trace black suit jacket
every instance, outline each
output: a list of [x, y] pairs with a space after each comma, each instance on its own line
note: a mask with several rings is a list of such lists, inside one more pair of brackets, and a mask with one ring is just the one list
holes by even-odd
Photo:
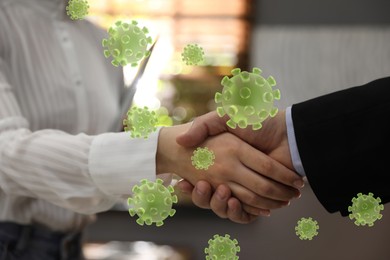
[[365, 194], [372, 192], [375, 197], [380, 197], [383, 203], [390, 202], [390, 184], [387, 180], [390, 176], [390, 77], [376, 80], [365, 85], [351, 88], [315, 98], [292, 106], [292, 117], [298, 149], [308, 181], [318, 199], [328, 212], [334, 212], [339, 211], [344, 216], [348, 215], [348, 207], [352, 204], [351, 199], [361, 192]]

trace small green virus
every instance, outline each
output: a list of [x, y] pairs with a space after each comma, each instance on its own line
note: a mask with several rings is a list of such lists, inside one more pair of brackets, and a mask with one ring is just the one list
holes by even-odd
[[197, 65], [204, 60], [204, 53], [203, 48], [199, 46], [196, 44], [188, 44], [184, 49], [181, 55], [182, 56], [182, 60], [188, 65]]
[[230, 239], [230, 235], [226, 234], [225, 235], [225, 236], [214, 235], [214, 239], [210, 239], [208, 242], [209, 246], [205, 249], [206, 256], [206, 260], [236, 260], [240, 258], [237, 255], [238, 252], [240, 252], [240, 246], [238, 246], [238, 241], [235, 239]]
[[199, 147], [193, 152], [193, 156], [191, 156], [192, 164], [197, 169], [202, 169], [207, 170], [209, 167], [210, 166], [214, 164], [215, 155], [214, 152], [205, 147], [203, 148]]
[[162, 226], [164, 221], [168, 216], [172, 216], [176, 213], [175, 209], [172, 209], [173, 204], [178, 202], [177, 196], [172, 194], [174, 192], [174, 188], [170, 185], [168, 187], [164, 187], [162, 179], [156, 179], [155, 183], [146, 179], [143, 179], [140, 186], [136, 185], [132, 188], [133, 198], [128, 198], [127, 202], [130, 207], [129, 212], [131, 216], [138, 215], [137, 223], [142, 226], [145, 224], [150, 226], [153, 222], [157, 226]]
[[163, 107], [160, 107], [156, 112], [157, 119], [158, 121], [156, 125], [157, 126], [173, 126], [173, 119], [169, 116], [169, 112], [167, 108]]
[[355, 219], [355, 225], [359, 226], [363, 226], [368, 225], [369, 227], [373, 226], [375, 221], [382, 219], [382, 214], [379, 212], [384, 209], [384, 205], [379, 203], [381, 203], [381, 199], [377, 196], [376, 200], [373, 196], [374, 194], [370, 192], [368, 195], [360, 193], [357, 194], [357, 199], [355, 196], [352, 200], [352, 206], [347, 207], [349, 212], [350, 212], [349, 217], [351, 220]]
[[271, 76], [266, 79], [261, 76], [262, 71], [258, 68], [253, 68], [252, 72], [242, 71], [238, 68], [231, 70], [232, 76], [230, 79], [227, 75], [222, 79], [221, 83], [223, 87], [222, 93], [217, 92], [215, 95], [215, 102], [220, 105], [217, 108], [217, 114], [221, 117], [227, 114], [230, 118], [227, 122], [228, 127], [235, 129], [237, 125], [241, 128], [245, 128], [249, 125], [252, 125], [253, 130], [261, 129], [262, 123], [268, 116], [274, 117], [279, 110], [274, 106], [273, 102], [280, 99], [280, 92], [278, 89], [274, 90], [271, 88], [276, 85], [275, 79]]
[[296, 235], [302, 240], [312, 240], [314, 236], [318, 235], [317, 229], [318, 230], [319, 229], [318, 222], [309, 217], [310, 218], [301, 218], [301, 220], [299, 220], [296, 227], [295, 226]]
[[71, 0], [67, 3], [69, 4], [66, 6], [67, 15], [73, 20], [82, 20], [88, 13], [89, 5], [87, 1], [85, 0]]
[[132, 138], [138, 138], [142, 137], [145, 139], [149, 138], [150, 133], [154, 132], [157, 128], [158, 119], [155, 111], [150, 111], [146, 106], [142, 108], [134, 106], [128, 110], [127, 115], [127, 119], [123, 119], [124, 131], [129, 132]]
[[141, 59], [150, 55], [150, 51], [147, 50], [148, 44], [152, 43], [152, 38], [147, 36], [149, 32], [146, 27], [141, 28], [137, 26], [138, 22], [134, 21], [130, 23], [119, 21], [117, 21], [114, 26], [111, 26], [108, 31], [109, 35], [109, 39], [103, 39], [102, 44], [106, 49], [104, 51], [104, 55], [107, 59], [109, 56], [113, 56], [112, 64], [115, 66], [131, 64], [131, 66], [135, 67]]

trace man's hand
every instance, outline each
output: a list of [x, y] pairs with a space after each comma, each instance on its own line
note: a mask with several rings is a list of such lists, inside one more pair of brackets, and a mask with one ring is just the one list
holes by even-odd
[[247, 212], [258, 216], [258, 209], [275, 209], [284, 206], [293, 198], [299, 196], [299, 191], [290, 185], [297, 178], [296, 174], [278, 162], [253, 147], [236, 136], [227, 132], [219, 134], [215, 136], [210, 136], [199, 144], [199, 146], [206, 146], [215, 153], [215, 160], [213, 165], [207, 170], [198, 170], [191, 164], [191, 156], [195, 148], [184, 147], [176, 143], [176, 137], [189, 129], [190, 125], [185, 125], [162, 128], [159, 137], [156, 159], [157, 169], [157, 174], [164, 173], [174, 173], [187, 180], [190, 184], [195, 185], [199, 180], [207, 181], [210, 185], [212, 189], [217, 189], [218, 186], [222, 184], [229, 188], [234, 197], [247, 205]]

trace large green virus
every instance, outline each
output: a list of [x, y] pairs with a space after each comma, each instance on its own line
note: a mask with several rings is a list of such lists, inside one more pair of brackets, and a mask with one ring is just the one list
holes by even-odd
[[143, 179], [140, 186], [136, 185], [132, 188], [133, 196], [132, 198], [128, 198], [128, 202], [127, 202], [130, 207], [129, 212], [131, 216], [138, 215], [137, 223], [142, 226], [145, 224], [150, 226], [153, 222], [157, 226], [162, 226], [165, 219], [169, 216], [173, 216], [176, 211], [172, 207], [173, 203], [177, 203], [178, 199], [176, 195], [173, 195], [174, 189], [171, 185], [165, 187], [162, 180], [157, 178], [155, 182], [150, 181], [146, 179]]
[[221, 117], [227, 114], [230, 118], [227, 122], [228, 126], [234, 129], [237, 125], [241, 128], [245, 128], [249, 125], [252, 125], [253, 130], [261, 129], [262, 123], [268, 116], [274, 117], [277, 114], [278, 110], [274, 105], [274, 100], [280, 100], [280, 91], [277, 89], [273, 90], [272, 87], [276, 85], [274, 78], [270, 76], [266, 79], [261, 76], [262, 71], [258, 68], [253, 68], [252, 72], [242, 71], [238, 68], [231, 70], [232, 76], [230, 79], [227, 75], [222, 79], [221, 83], [223, 87], [222, 93], [217, 92], [215, 95], [215, 102], [220, 105], [217, 108], [217, 114]]
[[375, 198], [373, 196], [374, 194], [370, 192], [368, 195], [360, 193], [356, 194], [358, 195], [352, 199], [352, 206], [347, 207], [349, 212], [351, 212], [348, 217], [352, 220], [355, 219], [354, 223], [358, 226], [363, 226], [367, 225], [371, 227], [373, 226], [375, 221], [382, 218], [382, 214], [379, 212], [384, 209], [384, 205], [379, 203], [381, 203], [381, 200], [379, 197]]
[[182, 56], [182, 60], [188, 65], [197, 65], [204, 60], [204, 52], [202, 47], [201, 47], [196, 44], [187, 44], [189, 45], [185, 46], [183, 51], [181, 55]]
[[194, 151], [192, 157], [191, 155], [192, 165], [197, 169], [202, 169], [207, 170], [209, 167], [210, 166], [214, 164], [215, 155], [214, 152], [205, 147], [203, 148], [199, 147], [195, 150]]
[[214, 235], [214, 239], [210, 239], [208, 242], [209, 246], [205, 249], [206, 256], [206, 260], [236, 260], [240, 258], [237, 255], [238, 252], [240, 252], [240, 246], [238, 246], [238, 241], [235, 239], [232, 240], [228, 234], [225, 234], [225, 236]]
[[141, 28], [137, 26], [137, 22], [133, 20], [131, 23], [117, 21], [114, 26], [111, 26], [108, 31], [109, 35], [109, 39], [103, 39], [102, 44], [106, 49], [104, 51], [104, 55], [107, 59], [109, 56], [113, 56], [112, 64], [115, 66], [131, 64], [133, 67], [138, 65], [138, 63], [141, 59], [150, 55], [150, 51], [147, 48], [148, 44], [152, 43], [152, 38], [147, 36], [149, 30], [145, 27]]
[[295, 226], [296, 235], [302, 240], [312, 240], [314, 236], [318, 235], [317, 229], [318, 230], [319, 229], [318, 222], [309, 217], [310, 218], [301, 218], [301, 220], [299, 220], [296, 227]]
[[88, 14], [89, 6], [88, 2], [85, 0], [71, 0], [68, 3], [67, 7], [66, 5], [66, 12], [70, 19], [75, 20], [82, 20]]
[[133, 106], [128, 110], [127, 115], [127, 119], [123, 119], [124, 131], [129, 132], [132, 138], [142, 138], [146, 139], [149, 137], [150, 133], [154, 132], [157, 128], [158, 119], [155, 111], [150, 111], [146, 106], [142, 108], [141, 107]]

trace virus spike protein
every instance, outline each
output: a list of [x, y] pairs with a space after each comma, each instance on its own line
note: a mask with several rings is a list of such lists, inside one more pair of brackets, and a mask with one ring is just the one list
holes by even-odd
[[319, 230], [318, 222], [309, 217], [310, 218], [301, 218], [301, 220], [299, 220], [296, 227], [295, 226], [296, 235], [302, 240], [312, 240], [314, 236], [318, 235], [318, 228]]
[[123, 119], [124, 131], [129, 132], [132, 138], [141, 138], [147, 139], [151, 133], [157, 129], [158, 118], [155, 111], [150, 111], [146, 106], [142, 108], [134, 106], [128, 110], [127, 115], [127, 119]]
[[133, 20], [131, 23], [117, 21], [114, 26], [111, 26], [108, 31], [109, 35], [109, 39], [103, 39], [102, 44], [106, 49], [104, 51], [104, 55], [107, 59], [109, 56], [113, 56], [112, 64], [115, 66], [124, 66], [130, 64], [134, 67], [138, 65], [138, 63], [141, 59], [150, 55], [150, 51], [147, 50], [147, 46], [152, 43], [152, 38], [146, 35], [150, 32], [146, 27], [140, 28], [137, 22]]
[[194, 150], [192, 158], [191, 156], [192, 164], [196, 169], [202, 169], [207, 170], [210, 166], [214, 164], [215, 155], [214, 152], [205, 147], [204, 148], [198, 147], [196, 150]]
[[66, 5], [66, 12], [70, 19], [75, 20], [82, 20], [88, 14], [89, 6], [88, 2], [85, 0], [71, 0], [68, 3], [67, 7]]
[[214, 239], [210, 239], [208, 242], [209, 246], [205, 249], [206, 256], [206, 260], [216, 260], [220, 259], [229, 260], [236, 260], [240, 258], [237, 255], [238, 252], [240, 252], [240, 246], [238, 246], [238, 241], [235, 239], [232, 240], [228, 234], [224, 234], [226, 236], [214, 235]]
[[384, 209], [384, 205], [380, 204], [382, 200], [378, 197], [374, 199], [374, 194], [370, 192], [368, 195], [360, 193], [356, 194], [358, 195], [352, 199], [352, 206], [347, 207], [349, 212], [351, 212], [348, 217], [352, 220], [355, 219], [355, 225], [359, 226], [363, 226], [368, 225], [369, 227], [373, 226], [376, 220], [380, 220], [382, 218], [382, 214], [379, 212]]
[[266, 79], [261, 76], [262, 71], [258, 68], [253, 68], [252, 72], [242, 71], [238, 68], [231, 70], [232, 77], [225, 76], [221, 82], [223, 89], [221, 93], [217, 92], [215, 95], [215, 101], [218, 105], [217, 110], [218, 115], [221, 117], [227, 114], [230, 118], [227, 122], [228, 126], [234, 129], [238, 126], [241, 128], [245, 128], [249, 125], [251, 125], [253, 130], [261, 129], [262, 123], [268, 116], [274, 117], [278, 111], [273, 102], [280, 99], [280, 91], [277, 89], [273, 90], [272, 87], [276, 85], [275, 79], [271, 76]]
[[152, 182], [146, 179], [143, 179], [140, 186], [136, 185], [132, 188], [133, 196], [132, 198], [128, 198], [129, 212], [130, 216], [138, 215], [137, 223], [142, 226], [145, 224], [150, 226], [153, 222], [158, 227], [163, 225], [163, 222], [168, 216], [172, 216], [176, 213], [175, 209], [172, 209], [173, 204], [178, 202], [177, 196], [171, 194], [174, 192], [174, 188], [170, 185], [166, 187], [163, 185], [163, 181], [160, 179], [156, 179], [156, 181]]

